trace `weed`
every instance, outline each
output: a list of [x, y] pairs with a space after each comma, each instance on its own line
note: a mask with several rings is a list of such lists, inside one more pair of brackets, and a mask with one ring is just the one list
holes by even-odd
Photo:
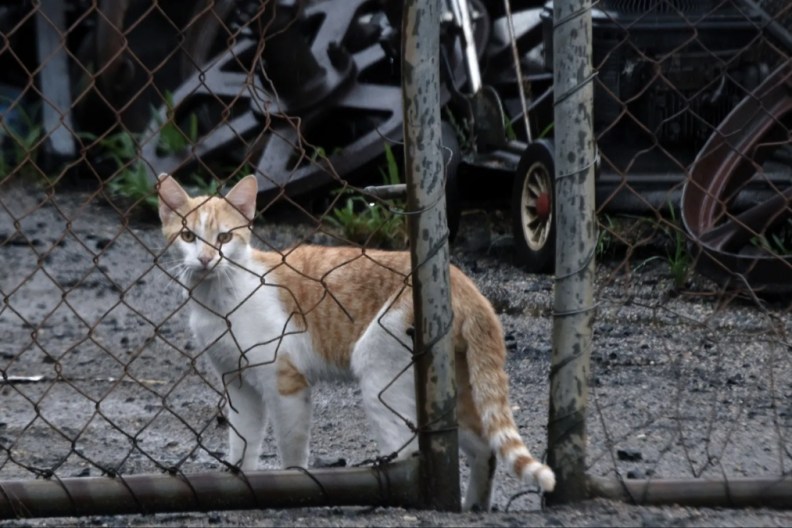
[[[343, 237], [350, 241], [367, 246], [396, 249], [405, 248], [407, 241], [407, 234], [404, 216], [400, 213], [403, 205], [394, 200], [385, 200], [374, 202], [370, 202], [363, 196], [352, 190], [345, 190], [340, 192], [347, 195], [342, 206], [333, 210], [331, 215], [327, 217], [328, 223], [340, 231]], [[380, 170], [385, 184], [393, 185], [400, 182], [399, 166], [390, 146], [385, 144], [385, 156], [386, 164], [384, 168]]]
[[598, 225], [599, 229], [598, 230], [595, 252], [597, 258], [601, 258], [611, 253], [615, 245], [614, 234], [613, 234], [616, 227], [616, 223], [611, 215], [603, 214], [599, 220]]
[[385, 143], [384, 149], [386, 165], [384, 169], [380, 167], [380, 173], [383, 177], [384, 183], [390, 185], [395, 185], [401, 183], [401, 177], [398, 163], [392, 149], [389, 144]]
[[669, 265], [669, 270], [675, 289], [680, 289], [684, 287], [691, 273], [692, 259], [687, 248], [687, 238], [683, 228], [677, 218], [675, 208], [669, 202], [670, 222], [657, 220], [645, 220], [655, 226], [655, 230], [661, 232], [670, 243], [666, 247], [665, 256], [656, 255], [646, 259], [636, 267], [636, 271], [650, 262], [657, 260], [665, 261]]
[[784, 222], [772, 229], [751, 238], [751, 244], [768, 252], [775, 255], [789, 255], [792, 251], [789, 244], [792, 244], [792, 218], [786, 218]]
[[[38, 148], [43, 137], [43, 130], [36, 117], [37, 111], [33, 111], [32, 115], [27, 113], [19, 106], [14, 113], [19, 122], [17, 127], [9, 126], [4, 120], [0, 130], [0, 182], [13, 174], [25, 177], [38, 177], [43, 173], [37, 168]], [[0, 98], [0, 103], [8, 104], [7, 113], [13, 103], [10, 99]]]
[[675, 287], [678, 289], [684, 286], [690, 274], [691, 263], [691, 259], [687, 249], [687, 238], [682, 227], [676, 217], [675, 207], [669, 203], [669, 207], [671, 219], [673, 225], [666, 228], [666, 231], [671, 239], [672, 243], [672, 248], [666, 255]]
[[538, 138], [538, 139], [542, 139], [548, 137], [553, 130], [554, 128], [554, 123], [550, 123], [539, 133]]
[[516, 131], [515, 131], [511, 121], [508, 117], [504, 115], [504, 128], [506, 139], [510, 141], [518, 140]]
[[[99, 159], [110, 160], [115, 166], [115, 175], [108, 180], [107, 186], [111, 196], [142, 205], [148, 209], [155, 210], [159, 204], [154, 185], [143, 162], [138, 157], [138, 145], [139, 135], [123, 130], [97, 140], [100, 152]], [[158, 149], [162, 155], [166, 155], [180, 152], [196, 142], [198, 135], [198, 120], [195, 114], [188, 115], [186, 121], [187, 133], [177, 125], [172, 96], [169, 92], [165, 94], [166, 118], [163, 123], [156, 110], [152, 110], [154, 119], [160, 126]], [[219, 189], [219, 184], [214, 178], [204, 179], [194, 175], [192, 179], [198, 189], [205, 194], [216, 194]], [[80, 136], [96, 142], [96, 137], [91, 134], [83, 134]]]
[[185, 132], [177, 123], [172, 94], [169, 92], [165, 92], [166, 117], [163, 123], [156, 109], [152, 109], [152, 118], [159, 126], [159, 138], [157, 150], [163, 155], [181, 152], [197, 141], [198, 135], [198, 119], [196, 114], [192, 113], [188, 115], [185, 125], [187, 130]]
[[449, 123], [455, 132], [460, 149], [461, 152], [465, 152], [472, 151], [474, 146], [474, 134], [472, 128], [472, 123], [467, 119], [458, 120], [451, 111], [445, 108], [445, 121]]
[[[115, 167], [114, 175], [107, 182], [107, 188], [111, 196], [128, 200], [135, 203], [141, 203], [148, 208], [157, 209], [157, 198], [145, 167], [141, 161], [137, 159], [137, 144], [135, 135], [127, 131], [120, 131], [104, 137], [97, 142], [100, 150], [99, 161], [111, 161]], [[93, 141], [97, 141], [96, 137], [89, 133], [81, 133], [80, 137]]]

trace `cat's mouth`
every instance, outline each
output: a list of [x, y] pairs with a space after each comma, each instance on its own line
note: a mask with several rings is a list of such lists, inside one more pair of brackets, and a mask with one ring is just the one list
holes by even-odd
[[191, 283], [195, 284], [206, 281], [212, 281], [221, 279], [227, 276], [227, 267], [223, 265], [222, 260], [218, 260], [207, 265], [200, 263], [187, 267], [186, 272], [186, 277]]

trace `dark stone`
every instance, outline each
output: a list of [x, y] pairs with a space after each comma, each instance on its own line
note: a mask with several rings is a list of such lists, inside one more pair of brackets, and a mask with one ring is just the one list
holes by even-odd
[[98, 240], [95, 244], [95, 248], [100, 251], [104, 250], [105, 249], [110, 246], [113, 242], [113, 240], [108, 238], [103, 238]]
[[635, 449], [617, 449], [617, 456], [618, 460], [625, 461], [638, 461], [642, 460], [642, 455], [640, 451]]
[[343, 458], [339, 458], [316, 456], [311, 467], [322, 468], [346, 467], [346, 460]]

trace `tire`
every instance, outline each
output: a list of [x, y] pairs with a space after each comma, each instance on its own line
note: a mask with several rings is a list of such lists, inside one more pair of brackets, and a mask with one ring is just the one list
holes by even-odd
[[555, 261], [555, 209], [554, 178], [555, 172], [553, 143], [546, 140], [538, 140], [528, 145], [519, 162], [514, 179], [511, 201], [512, 221], [516, 262], [532, 273], [549, 272], [553, 270]]
[[458, 232], [461, 215], [461, 199], [458, 180], [458, 169], [461, 158], [460, 148], [456, 132], [452, 125], [447, 122], [442, 122], [441, 128], [442, 153], [444, 162], [445, 180], [446, 213], [449, 232], [449, 242], [453, 242]]

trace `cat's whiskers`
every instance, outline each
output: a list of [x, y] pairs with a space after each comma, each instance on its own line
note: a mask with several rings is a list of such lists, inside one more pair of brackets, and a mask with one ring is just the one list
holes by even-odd
[[175, 283], [182, 287], [186, 284], [186, 281], [190, 279], [189, 275], [190, 271], [184, 262], [182, 258], [176, 257], [170, 257], [166, 258], [161, 258], [158, 260], [159, 268], [167, 279], [165, 286], [167, 288], [172, 287]]

